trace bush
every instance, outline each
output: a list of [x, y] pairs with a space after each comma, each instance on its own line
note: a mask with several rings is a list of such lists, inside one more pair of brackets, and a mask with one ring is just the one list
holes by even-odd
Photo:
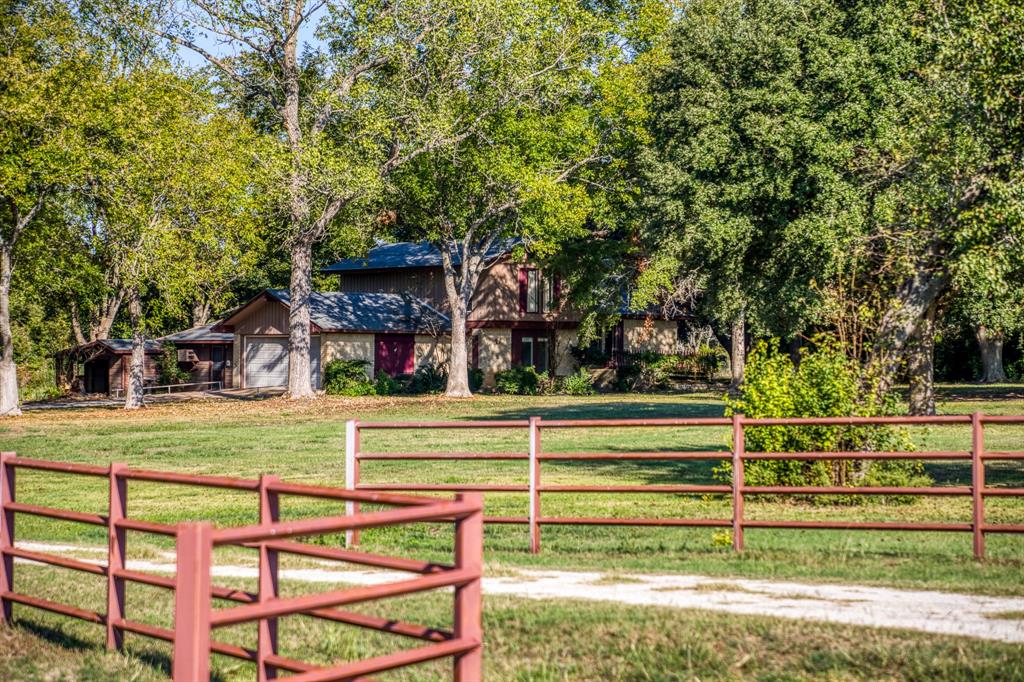
[[475, 393], [481, 389], [484, 383], [485, 378], [485, 374], [483, 370], [479, 368], [469, 368], [468, 373], [468, 382], [471, 391]]
[[439, 393], [445, 390], [447, 384], [448, 376], [447, 372], [443, 367], [430, 364], [424, 364], [416, 370], [409, 385], [409, 390], [413, 393]]
[[373, 387], [375, 394], [381, 396], [393, 395], [399, 392], [402, 388], [401, 383], [397, 380], [384, 372], [378, 372]]
[[581, 367], [577, 372], [565, 377], [561, 382], [561, 392], [570, 395], [590, 395], [594, 393], [594, 389], [590, 374], [586, 369]]
[[375, 384], [371, 382], [366, 370], [369, 363], [364, 360], [346, 360], [336, 359], [328, 362], [324, 368], [324, 374], [323, 385], [326, 393], [331, 395], [354, 396], [376, 395]]
[[157, 360], [158, 380], [161, 385], [168, 385], [181, 383], [186, 381], [190, 377], [189, 372], [179, 366], [178, 362], [177, 349], [173, 343], [166, 342], [162, 344], [161, 352]]
[[[495, 376], [496, 387], [499, 393], [518, 395], [537, 395], [541, 377], [532, 366], [513, 368], [499, 372]], [[547, 372], [542, 374], [547, 380]]]
[[[799, 364], [795, 366], [790, 356], [779, 352], [776, 344], [758, 343], [753, 350], [745, 369], [741, 395], [735, 399], [727, 399], [727, 414], [740, 413], [752, 418], [781, 417], [877, 416], [897, 414], [898, 401], [892, 398], [876, 402], [862, 391], [859, 365], [845, 355], [835, 339], [823, 336], [814, 340], [815, 351], [802, 350]], [[917, 485], [928, 482], [921, 462], [856, 460], [781, 461], [765, 460], [745, 462], [745, 479], [748, 485], [783, 486]], [[904, 429], [891, 427], [781, 426], [746, 428], [746, 450], [768, 452], [910, 451], [914, 448]], [[731, 479], [731, 464], [716, 468], [716, 475], [727, 480]]]

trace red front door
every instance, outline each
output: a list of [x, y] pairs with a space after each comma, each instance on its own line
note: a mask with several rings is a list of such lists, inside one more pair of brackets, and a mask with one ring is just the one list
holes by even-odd
[[400, 375], [413, 373], [415, 366], [415, 339], [413, 334], [382, 334], [376, 336], [375, 345], [375, 369], [377, 373], [383, 372], [390, 376], [395, 377]]

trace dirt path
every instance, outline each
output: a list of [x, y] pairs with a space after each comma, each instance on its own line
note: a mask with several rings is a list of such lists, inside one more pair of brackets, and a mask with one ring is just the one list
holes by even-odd
[[[901, 628], [948, 635], [957, 635], [1024, 644], [1024, 597], [997, 597], [850, 585], [818, 584], [681, 575], [620, 574], [522, 569], [508, 576], [484, 577], [484, 594], [499, 594], [534, 599], [581, 599], [639, 605], [702, 609], [740, 614], [804, 619], [863, 626]], [[388, 571], [338, 570], [309, 568], [281, 570], [281, 579], [318, 583], [377, 584], [392, 581], [407, 575]], [[105, 553], [105, 549], [31, 543], [18, 543], [26, 549], [61, 554]], [[214, 566], [214, 576], [220, 578], [256, 578], [256, 566]], [[174, 561], [128, 561], [130, 569], [163, 573], [174, 573]]]

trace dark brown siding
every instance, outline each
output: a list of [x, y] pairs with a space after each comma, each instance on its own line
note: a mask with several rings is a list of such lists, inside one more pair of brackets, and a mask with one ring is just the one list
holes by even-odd
[[442, 271], [438, 268], [425, 268], [423, 269], [407, 269], [361, 273], [357, 272], [339, 274], [339, 291], [362, 293], [399, 293], [408, 292], [435, 307], [447, 306]]

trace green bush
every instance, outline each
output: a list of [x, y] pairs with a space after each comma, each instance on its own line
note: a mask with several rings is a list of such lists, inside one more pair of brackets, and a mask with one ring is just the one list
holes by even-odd
[[581, 367], [576, 373], [564, 377], [561, 382], [561, 392], [570, 395], [590, 395], [595, 392], [590, 374], [586, 369]]
[[485, 379], [485, 374], [483, 370], [479, 368], [469, 368], [468, 373], [468, 381], [470, 389], [474, 393], [479, 391], [482, 387]]
[[447, 385], [448, 377], [447, 371], [442, 367], [431, 364], [425, 364], [416, 369], [409, 385], [409, 390], [413, 393], [439, 393], [445, 390]]
[[336, 359], [327, 363], [324, 369], [323, 387], [326, 393], [330, 395], [355, 396], [376, 395], [375, 383], [371, 382], [366, 370], [369, 363], [364, 360], [346, 360]]
[[375, 394], [381, 396], [387, 396], [396, 394], [402, 390], [402, 386], [400, 382], [384, 372], [378, 372], [373, 386]]
[[157, 360], [158, 380], [160, 385], [171, 385], [185, 382], [190, 377], [189, 372], [179, 366], [178, 362], [177, 349], [173, 343], [166, 342], [162, 344], [161, 352]]
[[[814, 338], [814, 350], [802, 349], [799, 365], [795, 365], [789, 355], [779, 352], [776, 344], [758, 343], [747, 361], [740, 397], [727, 399], [727, 414], [740, 413], [752, 418], [856, 416], [880, 416], [897, 414], [899, 404], [894, 397], [878, 402], [861, 389], [860, 366], [843, 353], [838, 343], [828, 336]], [[745, 462], [745, 480], [749, 485], [782, 486], [920, 485], [928, 482], [921, 462], [857, 460], [778, 461], [765, 460]], [[747, 451], [774, 452], [912, 451], [913, 445], [904, 429], [884, 426], [774, 426], [745, 428], [745, 446]], [[716, 474], [726, 480], [731, 479], [731, 464], [716, 468]]]
[[[496, 373], [495, 378], [496, 388], [499, 393], [518, 395], [537, 395], [541, 377], [531, 365], [526, 367], [516, 367]], [[543, 373], [545, 380], [547, 372]]]

